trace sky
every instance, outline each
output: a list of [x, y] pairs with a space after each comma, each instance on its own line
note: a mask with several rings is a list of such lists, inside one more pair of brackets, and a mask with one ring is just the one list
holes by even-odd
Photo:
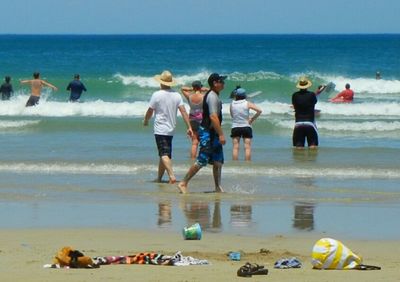
[[232, 34], [304, 34], [361, 33], [400, 33], [400, 0], [280, 0], [276, 1], [268, 0], [37, 0], [13, 0], [1, 5], [2, 15], [2, 22], [0, 26], [0, 34]]

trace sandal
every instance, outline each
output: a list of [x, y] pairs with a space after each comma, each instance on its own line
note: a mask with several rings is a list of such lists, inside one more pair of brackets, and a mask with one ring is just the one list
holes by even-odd
[[267, 275], [268, 273], [268, 269], [265, 269], [264, 266], [256, 264], [252, 264], [248, 262], [243, 266], [238, 269], [237, 274], [237, 275], [241, 277], [252, 277], [252, 275]]

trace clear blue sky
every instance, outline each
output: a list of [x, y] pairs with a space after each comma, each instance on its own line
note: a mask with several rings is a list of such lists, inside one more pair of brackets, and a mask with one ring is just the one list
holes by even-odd
[[0, 34], [63, 34], [67, 33], [80, 34], [139, 34], [225, 33], [400, 33], [400, 0], [271, 0], [35, 0], [12, 0], [1, 4], [1, 10], [2, 18], [0, 26]]

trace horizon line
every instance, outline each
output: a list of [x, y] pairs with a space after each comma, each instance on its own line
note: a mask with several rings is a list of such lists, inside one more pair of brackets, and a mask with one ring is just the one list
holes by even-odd
[[0, 33], [0, 36], [8, 36], [12, 35], [19, 36], [61, 36], [65, 35], [70, 36], [114, 36], [118, 35], [121, 36], [130, 36], [134, 35], [145, 36], [188, 36], [197, 35], [201, 36], [208, 35], [214, 36], [223, 35], [400, 35], [400, 33], [393, 33], [390, 32], [386, 33]]

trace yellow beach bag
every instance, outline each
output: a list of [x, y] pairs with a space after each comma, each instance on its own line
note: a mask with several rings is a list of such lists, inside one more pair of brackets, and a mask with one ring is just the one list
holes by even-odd
[[337, 240], [329, 238], [322, 238], [316, 242], [313, 248], [312, 253], [312, 264], [315, 269], [330, 269], [343, 270], [352, 269], [367, 270], [380, 269], [380, 267], [371, 266], [363, 265], [361, 257], [355, 254], [341, 242]]

